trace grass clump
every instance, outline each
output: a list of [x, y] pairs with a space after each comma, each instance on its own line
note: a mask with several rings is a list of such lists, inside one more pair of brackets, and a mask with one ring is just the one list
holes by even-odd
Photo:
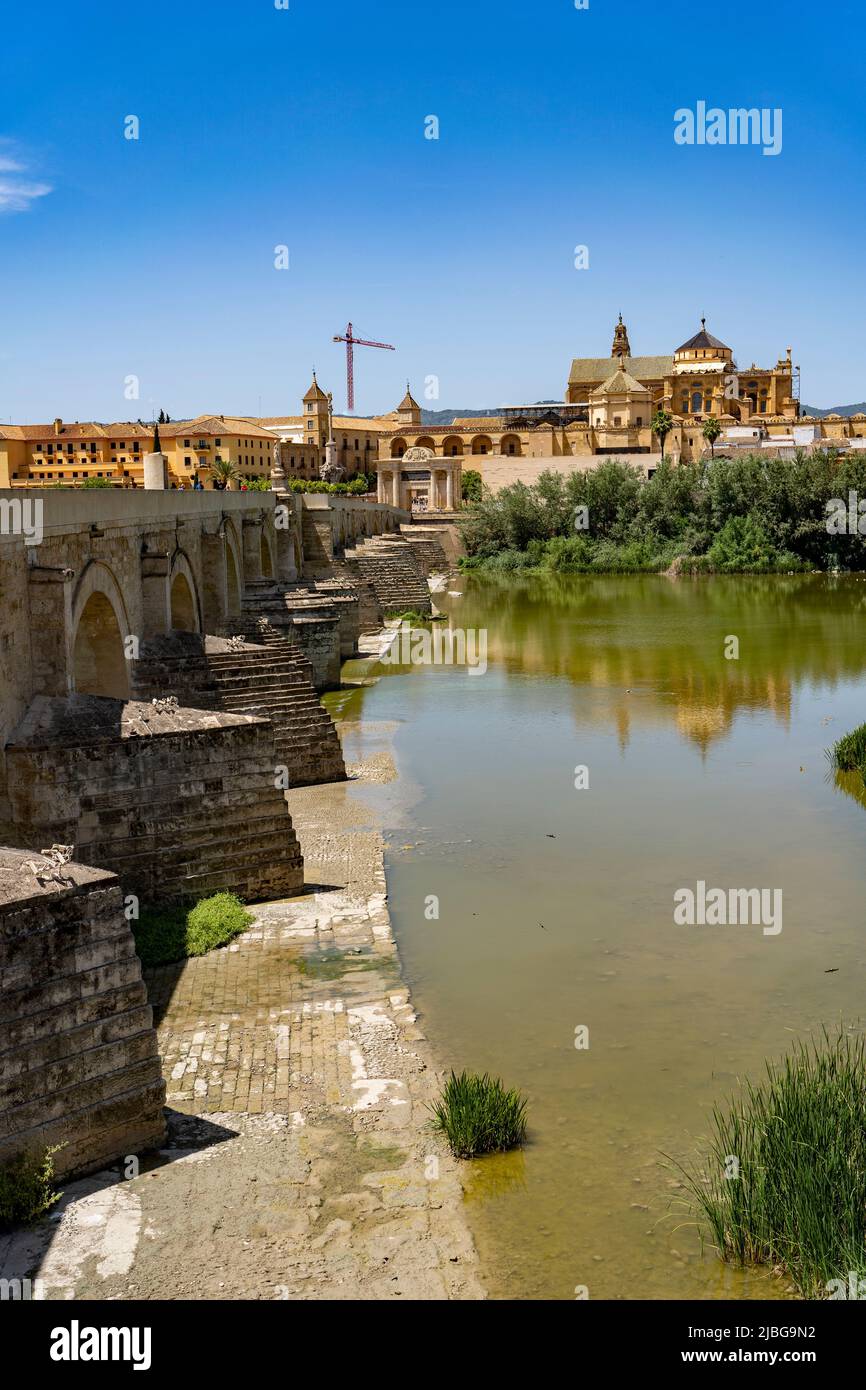
[[828, 752], [827, 756], [833, 769], [838, 772], [847, 772], [858, 771], [866, 783], [866, 723], [840, 738]]
[[41, 1154], [25, 1153], [0, 1166], [0, 1229], [8, 1229], [15, 1226], [32, 1223], [41, 1217], [59, 1200], [61, 1193], [55, 1190], [53, 1157], [64, 1145], [57, 1145], [46, 1148]]
[[683, 1170], [692, 1208], [710, 1231], [721, 1256], [741, 1264], [754, 1263], [784, 1269], [803, 1298], [826, 1298], [831, 1281], [866, 1272], [866, 1040], [840, 1032], [837, 1038], [799, 1045], [779, 1064], [767, 1063], [767, 1076], [758, 1084], [746, 1083], [743, 1094], [713, 1113], [709, 1151], [699, 1172]]
[[452, 1071], [438, 1102], [432, 1106], [435, 1127], [444, 1134], [455, 1157], [468, 1158], [482, 1154], [506, 1151], [523, 1143], [526, 1134], [525, 1101], [515, 1089], [505, 1090], [502, 1081], [487, 1074], [481, 1075], [463, 1072], [458, 1076]]
[[194, 906], [178, 905], [156, 911], [145, 911], [133, 929], [137, 952], [144, 967], [152, 967], [204, 954], [229, 942], [255, 920], [234, 893], [221, 892], [197, 902]]

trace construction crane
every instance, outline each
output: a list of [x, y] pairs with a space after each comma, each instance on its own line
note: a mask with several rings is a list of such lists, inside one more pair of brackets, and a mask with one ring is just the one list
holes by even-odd
[[353, 326], [350, 321], [344, 335], [334, 335], [333, 342], [346, 342], [347, 374], [347, 408], [350, 413], [354, 410], [354, 389], [353, 350], [354, 346], [359, 345], [395, 351], [394, 345], [355, 337], [353, 333]]

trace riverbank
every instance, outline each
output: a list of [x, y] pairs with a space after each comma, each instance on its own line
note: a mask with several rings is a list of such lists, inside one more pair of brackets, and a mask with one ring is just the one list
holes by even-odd
[[38, 1277], [40, 1295], [48, 1298], [243, 1299], [474, 1299], [483, 1297], [476, 1253], [465, 1221], [459, 1167], [430, 1127], [428, 1108], [440, 1080], [403, 983], [387, 905], [381, 824], [365, 789], [392, 779], [391, 726], [364, 727], [364, 755], [348, 781], [290, 791], [290, 813], [304, 852], [306, 891], [296, 898], [253, 906], [254, 924], [227, 948], [148, 973], [167, 1088], [169, 1144], [126, 1177], [116, 1168], [68, 1185], [54, 1216], [32, 1230], [0, 1237], [0, 1278]]

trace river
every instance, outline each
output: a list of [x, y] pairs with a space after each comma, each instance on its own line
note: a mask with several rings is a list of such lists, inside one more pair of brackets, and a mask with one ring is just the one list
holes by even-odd
[[[445, 665], [390, 669], [377, 684], [330, 699], [357, 756], [366, 720], [394, 722], [398, 788], [383, 792], [390, 828], [387, 868], [392, 914], [403, 967], [425, 1030], [444, 1065], [496, 1073], [529, 1096], [529, 1141], [523, 1151], [470, 1164], [467, 1202], [487, 1284], [494, 1297], [572, 1299], [585, 1289], [591, 1298], [779, 1298], [786, 1286], [766, 1273], [733, 1270], [700, 1245], [674, 1168], [698, 1149], [712, 1108], [799, 1037], [860, 1018], [866, 956], [863, 921], [866, 821], [863, 799], [840, 788], [828, 772], [825, 749], [866, 717], [866, 580], [820, 577], [507, 576], [507, 580], [465, 575], [435, 601], [456, 627], [487, 632], [487, 671]], [[674, 922], [674, 892], [702, 881], [709, 887], [782, 890], [782, 929], [773, 935], [760, 925], [682, 926]]]

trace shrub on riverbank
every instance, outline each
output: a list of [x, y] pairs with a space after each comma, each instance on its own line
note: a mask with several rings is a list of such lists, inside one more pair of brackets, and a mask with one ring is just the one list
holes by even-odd
[[507, 571], [526, 568], [583, 571], [659, 572], [675, 566], [684, 572], [785, 572], [801, 570], [866, 569], [866, 546], [861, 535], [828, 532], [828, 503], [853, 491], [866, 498], [866, 458], [844, 458], [830, 452], [784, 460], [750, 456], [673, 466], [666, 458], [647, 482], [629, 464], [607, 459], [592, 470], [567, 475], [545, 471], [535, 484], [515, 483], [494, 494], [485, 490], [480, 501], [466, 509], [460, 522], [466, 554], [464, 567]]
[[226, 944], [250, 925], [254, 919], [235, 895], [228, 893], [218, 893], [197, 903], [192, 907], [180, 905], [143, 913], [138, 923], [133, 925], [137, 954], [146, 968], [201, 955]]
[[866, 784], [866, 724], [863, 724], [841, 738], [828, 753], [828, 758], [834, 770], [838, 772], [859, 772]]
[[446, 1137], [454, 1156], [464, 1158], [507, 1150], [518, 1146], [524, 1141], [526, 1133], [525, 1101], [515, 1089], [506, 1090], [500, 1079], [463, 1072], [458, 1076], [452, 1071], [438, 1102], [432, 1107], [435, 1125]]
[[759, 1084], [746, 1083], [743, 1094], [713, 1113], [709, 1151], [699, 1171], [684, 1172], [693, 1209], [711, 1233], [722, 1258], [783, 1268], [803, 1298], [824, 1298], [835, 1279], [847, 1285], [850, 1273], [862, 1278], [866, 1265], [866, 1039], [841, 1033], [837, 1038], [799, 1045], [779, 1064], [767, 1064], [767, 1077]]
[[15, 1226], [30, 1224], [46, 1213], [59, 1199], [62, 1194], [54, 1190], [54, 1175], [53, 1156], [63, 1145], [54, 1145], [45, 1149], [41, 1154], [26, 1153], [0, 1166], [0, 1229], [8, 1229]]

